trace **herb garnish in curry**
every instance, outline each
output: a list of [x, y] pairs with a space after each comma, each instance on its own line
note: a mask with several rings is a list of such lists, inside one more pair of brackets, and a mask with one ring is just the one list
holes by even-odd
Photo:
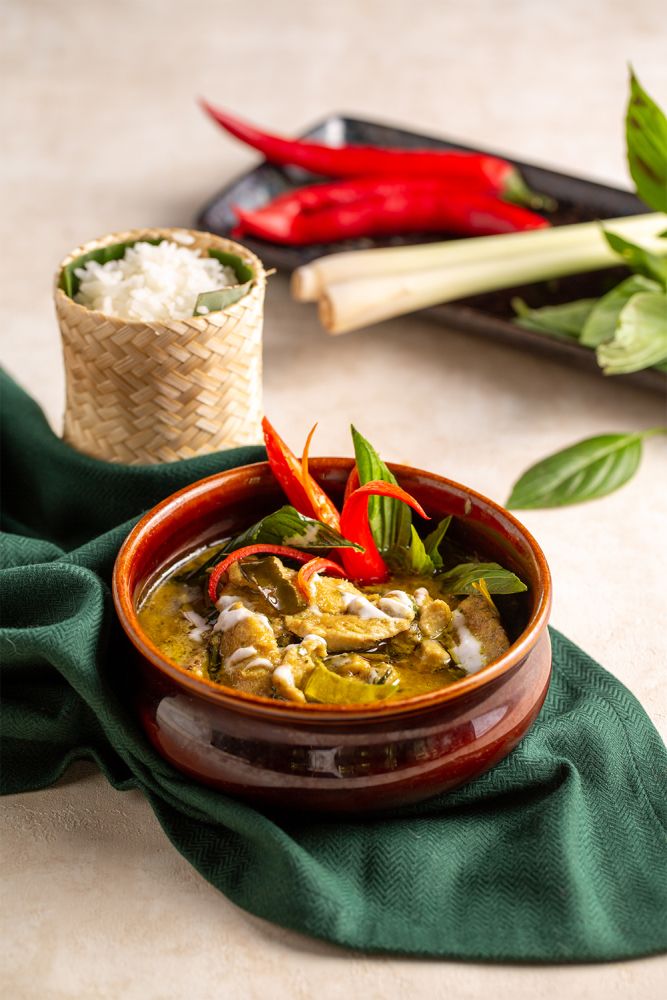
[[410, 508], [426, 517], [416, 500], [402, 490], [370, 444], [353, 428], [356, 459], [341, 514], [308, 472], [308, 440], [302, 460], [297, 459], [265, 419], [264, 430], [270, 466], [290, 502], [231, 540], [205, 549], [170, 571], [146, 596], [138, 614], [143, 630], [164, 654], [194, 675], [244, 692], [301, 703], [356, 704], [431, 692], [486, 667], [509, 647], [509, 636], [491, 594], [513, 594], [527, 589], [514, 574], [495, 563], [482, 563], [447, 537], [452, 517], [447, 517], [422, 539], [412, 524]]

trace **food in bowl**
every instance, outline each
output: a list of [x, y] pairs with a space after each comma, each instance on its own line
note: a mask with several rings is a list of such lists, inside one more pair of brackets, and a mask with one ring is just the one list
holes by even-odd
[[[483, 669], [424, 694], [356, 703], [310, 703], [254, 695], [196, 675], [162, 651], [140, 623], [141, 609], [160, 582], [205, 548], [232, 537], [241, 545], [259, 544], [251, 531], [239, 539], [238, 532], [252, 521], [277, 546], [286, 534], [292, 547], [298, 542], [307, 558], [336, 554], [326, 523], [291, 512], [289, 534], [276, 474], [285, 475], [283, 486], [293, 504], [304, 498], [306, 478], [289, 477], [278, 452], [272, 461], [226, 470], [187, 486], [151, 509], [131, 531], [120, 550], [113, 572], [113, 596], [118, 617], [136, 655], [118, 661], [127, 667], [127, 689], [147, 738], [164, 758], [183, 773], [221, 791], [271, 808], [355, 813], [391, 808], [454, 788], [478, 776], [508, 754], [532, 725], [544, 700], [552, 669], [547, 625], [551, 601], [550, 573], [542, 552], [528, 531], [511, 513], [471, 489], [431, 473], [406, 466], [391, 466], [389, 470], [433, 518], [426, 529], [452, 516], [443, 553], [449, 560], [456, 551], [479, 554], [513, 570], [528, 587], [525, 591], [499, 595], [500, 578], [485, 577], [511, 646]], [[335, 503], [337, 517], [354, 463], [345, 458], [318, 458], [309, 463], [313, 476]], [[380, 468], [368, 468], [370, 453], [358, 457], [364, 478], [382, 475]], [[378, 537], [380, 555], [395, 524], [390, 516]], [[378, 507], [371, 507], [368, 520], [378, 531]], [[308, 489], [322, 511], [328, 510], [325, 500]], [[213, 549], [218, 566], [223, 557]]]
[[353, 430], [356, 455], [341, 513], [309, 473], [309, 437], [302, 461], [296, 458], [266, 419], [264, 430], [271, 469], [291, 502], [230, 539], [203, 547], [171, 567], [145, 594], [138, 612], [138, 623], [160, 652], [194, 676], [251, 695], [302, 704], [358, 705], [419, 695], [440, 689], [486, 668], [511, 647], [507, 628], [493, 595], [525, 592], [527, 586], [511, 571], [494, 562], [484, 562], [474, 549], [466, 549], [450, 536], [451, 516], [446, 516], [422, 538], [411, 521], [411, 508], [424, 520], [427, 516], [418, 502], [401, 487], [364, 437]]

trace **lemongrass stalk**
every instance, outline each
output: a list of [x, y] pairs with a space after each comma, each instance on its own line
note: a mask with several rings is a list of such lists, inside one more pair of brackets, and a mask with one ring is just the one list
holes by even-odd
[[[398, 275], [408, 270], [431, 269], [452, 264], [489, 259], [502, 252], [503, 256], [538, 253], [566, 245], [576, 250], [580, 243], [599, 231], [599, 223], [581, 223], [526, 232], [406, 246], [344, 252], [319, 258], [295, 270], [292, 277], [291, 293], [297, 301], [316, 301], [327, 285], [337, 282], [383, 275]], [[658, 213], [606, 220], [602, 224], [628, 239], [641, 241], [654, 239], [667, 224], [665, 216]]]
[[[510, 287], [618, 265], [621, 261], [605, 240], [599, 224], [593, 223], [580, 228], [577, 242], [556, 239], [546, 244], [542, 239], [536, 249], [534, 237], [541, 236], [545, 231], [523, 234], [522, 252], [505, 253], [504, 246], [510, 236], [492, 237], [497, 241], [494, 255], [484, 255], [481, 259], [455, 260], [447, 265], [373, 276], [333, 282], [325, 287], [320, 297], [320, 319], [326, 330], [333, 334], [343, 333], [393, 317], [464, 297]], [[665, 215], [655, 214], [651, 226], [646, 228], [641, 244], [650, 248], [665, 249], [665, 240], [660, 241], [658, 235], [665, 227]], [[638, 239], [637, 230], [631, 233], [624, 225], [622, 234], [628, 238]], [[566, 227], [545, 232], [555, 236]], [[614, 219], [614, 232], [620, 232], [619, 224]]]

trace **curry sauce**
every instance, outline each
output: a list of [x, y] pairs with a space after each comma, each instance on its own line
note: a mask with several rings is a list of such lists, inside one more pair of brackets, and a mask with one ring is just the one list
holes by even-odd
[[141, 627], [167, 657], [200, 678], [252, 694], [300, 703], [354, 704], [414, 696], [446, 686], [487, 666], [507, 649], [510, 643], [493, 600], [482, 592], [458, 596], [445, 592], [436, 574], [431, 576], [393, 576], [385, 583], [367, 586], [319, 574], [313, 576], [308, 600], [296, 584], [297, 572], [277, 557], [246, 558], [231, 566], [214, 604], [207, 595], [206, 571], [212, 550], [197, 555], [168, 574], [147, 595], [138, 611]]

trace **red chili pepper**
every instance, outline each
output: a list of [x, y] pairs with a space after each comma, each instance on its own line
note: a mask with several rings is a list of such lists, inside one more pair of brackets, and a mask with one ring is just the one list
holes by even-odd
[[309, 451], [311, 442], [317, 426], [315, 422], [308, 435], [304, 447], [301, 460], [302, 471], [304, 487], [317, 519], [338, 530], [340, 523], [339, 513], [329, 498], [321, 489], [309, 473]]
[[389, 570], [378, 550], [373, 537], [368, 518], [368, 498], [372, 495], [393, 497], [407, 504], [423, 517], [429, 519], [417, 500], [398, 486], [381, 481], [371, 481], [353, 491], [345, 502], [341, 515], [341, 532], [347, 539], [363, 546], [364, 553], [349, 549], [341, 549], [341, 559], [349, 577], [359, 583], [370, 584], [385, 581], [389, 575]]
[[318, 213], [327, 208], [334, 208], [368, 202], [369, 199], [391, 196], [397, 197], [405, 192], [409, 193], [423, 191], [446, 195], [451, 190], [490, 194], [487, 188], [471, 182], [452, 181], [438, 177], [421, 177], [380, 175], [342, 179], [327, 183], [312, 184], [288, 190], [275, 197], [260, 210], [275, 208], [284, 217], [303, 216]]
[[344, 578], [348, 575], [341, 566], [326, 558], [317, 557], [312, 559], [300, 568], [297, 575], [297, 586], [302, 592], [308, 601], [312, 603], [314, 596], [311, 586], [309, 582], [312, 576], [317, 573], [328, 573]]
[[340, 529], [340, 517], [336, 508], [331, 500], [310, 475], [307, 468], [308, 448], [314, 428], [306, 443], [306, 469], [277, 433], [266, 417], [262, 421], [264, 436], [268, 459], [275, 476], [291, 503], [300, 513], [327, 524], [336, 530]]
[[[312, 199], [305, 208], [297, 190], [291, 200], [284, 196], [253, 212], [235, 208], [240, 222], [234, 232], [236, 236], [250, 235], [285, 245], [307, 245], [355, 238], [384, 236], [410, 232], [439, 232], [467, 236], [497, 235], [548, 227], [550, 223], [541, 216], [520, 206], [503, 201], [479, 188], [461, 187], [435, 179], [426, 178], [387, 180], [379, 178], [322, 186], [325, 190], [318, 210], [316, 206], [317, 187], [309, 189]], [[330, 199], [331, 187], [354, 189], [348, 201]]]
[[259, 151], [273, 164], [299, 166], [313, 173], [334, 177], [356, 177], [387, 174], [396, 175], [441, 177], [449, 180], [475, 184], [497, 194], [523, 200], [537, 208], [539, 197], [529, 192], [516, 168], [506, 160], [491, 155], [452, 150], [419, 149], [405, 150], [368, 146], [353, 146], [333, 147], [311, 142], [287, 139], [264, 132], [250, 124], [202, 100], [201, 106], [219, 125], [236, 138]]
[[357, 467], [355, 463], [352, 468], [348, 477], [346, 484], [343, 501], [343, 508], [349, 497], [360, 485], [360, 481]]
[[307, 563], [313, 559], [312, 554], [286, 546], [266, 544], [256, 544], [239, 548], [227, 556], [213, 568], [208, 583], [208, 595], [212, 603], [216, 603], [218, 586], [221, 578], [234, 563], [250, 555], [267, 554], [281, 556], [295, 560], [301, 563]]

